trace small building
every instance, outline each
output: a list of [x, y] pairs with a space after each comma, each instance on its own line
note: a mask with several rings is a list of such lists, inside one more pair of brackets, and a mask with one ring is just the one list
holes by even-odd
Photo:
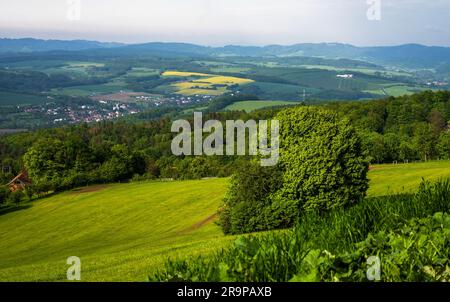
[[30, 178], [29, 177], [27, 172], [25, 171], [23, 171], [19, 174], [7, 184], [8, 188], [13, 192], [22, 190], [32, 183]]
[[337, 77], [340, 78], [351, 79], [355, 76], [352, 74], [338, 74]]

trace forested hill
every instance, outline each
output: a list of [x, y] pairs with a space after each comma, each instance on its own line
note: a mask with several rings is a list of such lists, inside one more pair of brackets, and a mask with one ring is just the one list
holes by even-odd
[[120, 46], [124, 45], [119, 43], [91, 41], [85, 40], [46, 40], [29, 38], [17, 39], [0, 38], [0, 53], [15, 52], [21, 52], [25, 53], [30, 52], [40, 52], [58, 50], [74, 51], [90, 49], [107, 48], [111, 48]]
[[[239, 157], [191, 157], [181, 158], [173, 156], [170, 149], [171, 141], [175, 134], [170, 132], [172, 122], [168, 117], [156, 120], [140, 122], [121, 121], [113, 122], [104, 122], [88, 125], [84, 124], [62, 128], [48, 129], [0, 137], [0, 156], [3, 166], [13, 167], [10, 174], [1, 174], [0, 182], [4, 183], [26, 166], [35, 176], [52, 189], [64, 189], [86, 184], [148, 178], [156, 178], [193, 179], [205, 177], [230, 175], [238, 163], [246, 158]], [[334, 111], [343, 118], [349, 118], [360, 134], [366, 155], [372, 163], [403, 161], [426, 160], [450, 157], [450, 132], [447, 127], [450, 116], [450, 92], [427, 92], [421, 94], [368, 102], [344, 102], [322, 105], [326, 108]], [[274, 116], [280, 108], [249, 113], [239, 112], [211, 113], [204, 116], [204, 120], [211, 119], [267, 119]]]
[[288, 45], [251, 46], [231, 45], [220, 47], [214, 47], [204, 46], [187, 43], [169, 43], [155, 42], [128, 45], [119, 43], [78, 40], [65, 41], [61, 40], [44, 40], [28, 38], [26, 39], [0, 39], [0, 53], [16, 52], [20, 53], [54, 51], [90, 51], [96, 48], [100, 54], [121, 55], [127, 54], [138, 55], [146, 55], [151, 54], [165, 56], [189, 56], [193, 57], [204, 56], [222, 57], [226, 56], [249, 57], [271, 57], [275, 58], [304, 57], [315, 57], [327, 59], [344, 59], [357, 60], [384, 65], [395, 66], [407, 68], [441, 68], [450, 62], [450, 48], [412, 44], [393, 46], [359, 47], [348, 44], [336, 43], [304, 43]]

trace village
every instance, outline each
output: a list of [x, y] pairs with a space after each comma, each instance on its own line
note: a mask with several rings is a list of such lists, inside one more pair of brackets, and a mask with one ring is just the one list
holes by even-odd
[[178, 95], [158, 96], [141, 93], [115, 93], [117, 94], [98, 95], [82, 99], [74, 99], [70, 101], [60, 101], [53, 99], [46, 103], [31, 105], [23, 105], [8, 109], [15, 111], [9, 115], [14, 119], [14, 127], [10, 126], [6, 119], [0, 126], [0, 135], [3, 131], [8, 134], [9, 130], [18, 128], [25, 129], [33, 129], [38, 127], [71, 124], [99, 122], [105, 120], [110, 120], [139, 113], [150, 109], [161, 108], [168, 106], [186, 106], [205, 103], [211, 100], [213, 96], [198, 95], [188, 96]]

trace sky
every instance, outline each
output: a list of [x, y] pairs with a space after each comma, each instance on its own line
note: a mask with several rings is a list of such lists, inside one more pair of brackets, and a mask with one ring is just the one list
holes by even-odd
[[332, 42], [347, 43], [359, 46], [386, 45], [394, 45], [412, 43], [441, 46], [450, 46], [450, 0], [239, 0], [12, 0], [0, 0], [0, 37], [16, 38], [29, 37], [48, 39], [82, 39], [131, 43], [140, 43], [156, 41], [167, 42], [188, 42], [204, 45], [219, 46], [232, 44], [249, 45], [257, 45]]

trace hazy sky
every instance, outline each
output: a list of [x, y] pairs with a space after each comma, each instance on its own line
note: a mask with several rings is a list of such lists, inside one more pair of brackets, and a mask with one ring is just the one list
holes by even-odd
[[[450, 0], [248, 0], [4, 0], [0, 0], [0, 37], [33, 37], [49, 39], [93, 39], [103, 41], [114, 41], [130, 43], [156, 41], [168, 41], [189, 42], [208, 45], [242, 44], [247, 45], [288, 44], [308, 42], [340, 42], [358, 45], [387, 45], [409, 43], [450, 46]], [[370, 6], [367, 2], [381, 1], [381, 21], [368, 21], [367, 12]], [[70, 4], [77, 1], [81, 2], [80, 20], [69, 20], [77, 16], [76, 5]]]

